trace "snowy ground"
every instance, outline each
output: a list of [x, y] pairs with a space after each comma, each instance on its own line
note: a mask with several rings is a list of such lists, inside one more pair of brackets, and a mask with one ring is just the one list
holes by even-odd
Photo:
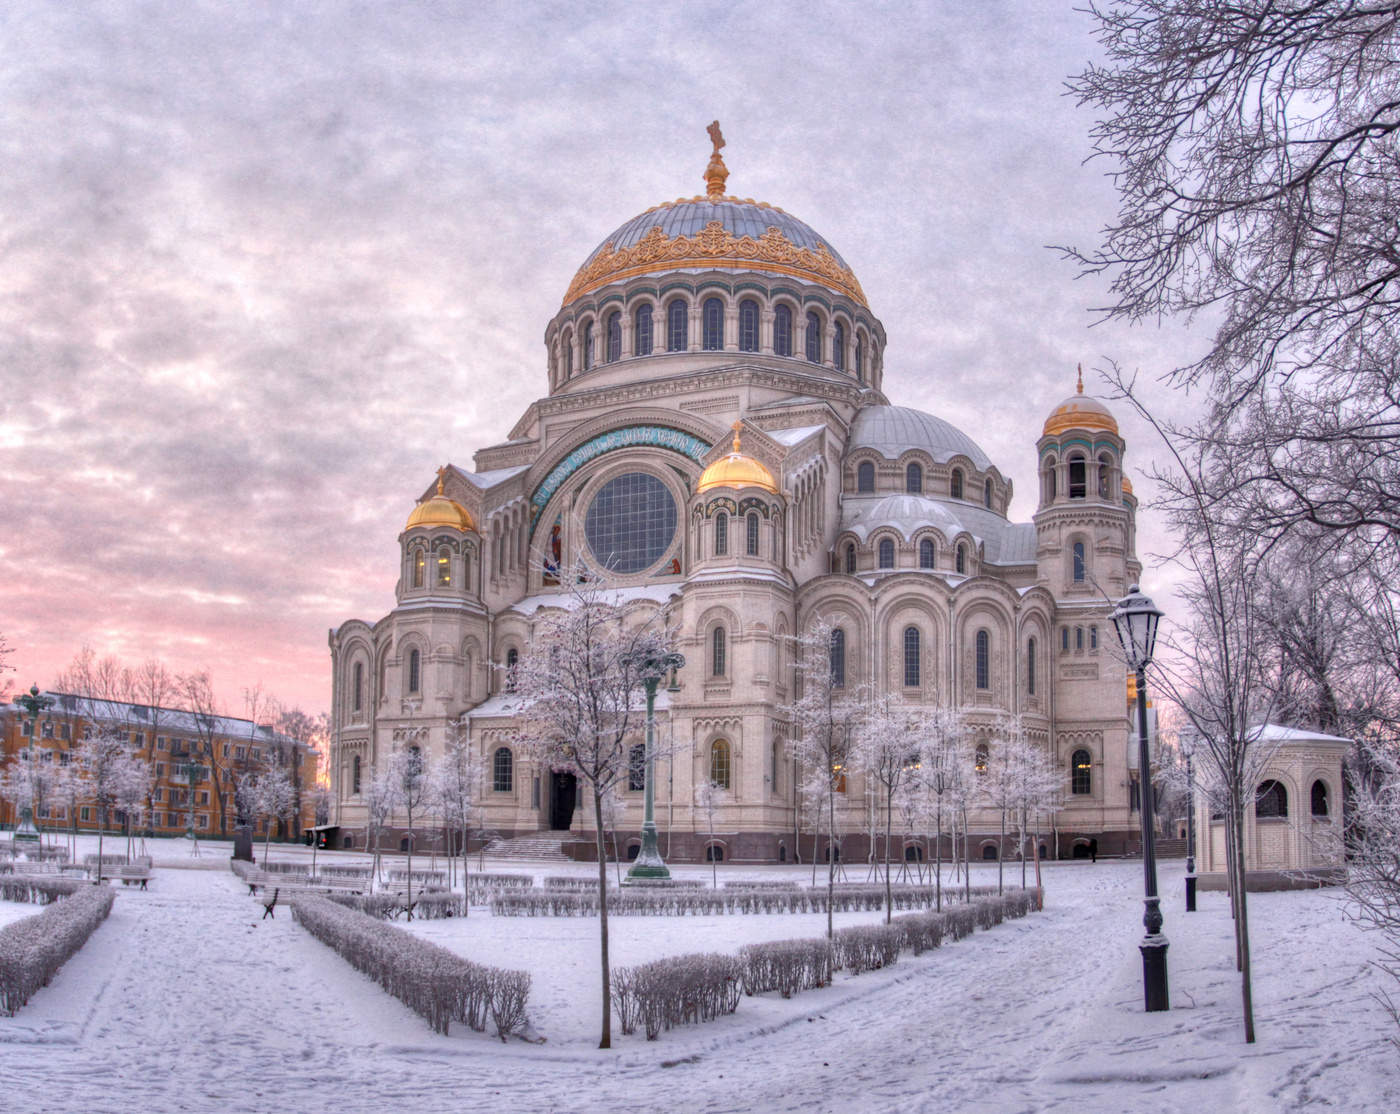
[[[533, 970], [532, 1021], [542, 1044], [500, 1043], [482, 1034], [434, 1035], [424, 1023], [281, 915], [268, 921], [226, 867], [227, 846], [206, 846], [200, 860], [175, 841], [151, 845], [158, 868], [149, 892], [120, 889], [113, 915], [54, 981], [14, 1018], [0, 1018], [0, 1107], [7, 1111], [167, 1109], [200, 1111], [569, 1110], [806, 1111], [1280, 1111], [1322, 1104], [1361, 1112], [1400, 1108], [1400, 1052], [1388, 1041], [1394, 1027], [1371, 994], [1381, 986], [1366, 965], [1372, 942], [1349, 923], [1331, 891], [1253, 895], [1258, 1043], [1243, 1045], [1225, 897], [1204, 893], [1196, 915], [1181, 912], [1181, 863], [1163, 864], [1173, 1010], [1143, 1014], [1136, 938], [1140, 930], [1140, 863], [1047, 865], [1047, 911], [916, 958], [791, 999], [745, 999], [730, 1019], [666, 1033], [657, 1042], [617, 1037], [613, 1052], [597, 1051], [596, 920], [511, 918], [415, 923], [413, 930], [482, 961]], [[696, 950], [733, 950], [748, 940], [817, 934], [818, 917], [613, 918], [615, 965]], [[0, 921], [35, 910], [0, 903]], [[979, 867], [975, 881], [994, 880], [995, 871]], [[762, 873], [730, 867], [729, 878]]]

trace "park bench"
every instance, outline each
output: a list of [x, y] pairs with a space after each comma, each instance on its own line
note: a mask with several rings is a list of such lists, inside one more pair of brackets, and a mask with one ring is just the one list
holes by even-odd
[[141, 890], [146, 890], [153, 871], [150, 866], [137, 863], [131, 863], [119, 866], [117, 876], [125, 887], [138, 883]]

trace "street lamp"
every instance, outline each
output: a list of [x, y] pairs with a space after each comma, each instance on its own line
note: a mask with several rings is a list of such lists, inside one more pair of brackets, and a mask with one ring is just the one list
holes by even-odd
[[655, 755], [654, 750], [654, 703], [657, 687], [661, 680], [684, 665], [684, 656], [677, 652], [662, 652], [651, 648], [644, 651], [635, 659], [647, 696], [646, 713], [644, 810], [641, 846], [636, 860], [628, 872], [628, 880], [670, 879], [670, 873], [659, 851], [654, 814]]
[[1111, 615], [1129, 667], [1136, 673], [1140, 793], [1145, 895], [1144, 925], [1147, 933], [1140, 946], [1143, 962], [1145, 1008], [1148, 1012], [1169, 1010], [1167, 970], [1168, 941], [1161, 931], [1163, 922], [1156, 882], [1154, 823], [1147, 724], [1145, 670], [1152, 658], [1158, 624], [1163, 614], [1134, 584]]
[[1187, 857], [1185, 882], [1186, 912], [1196, 912], [1196, 902], [1197, 882], [1195, 860], [1194, 789], [1194, 781], [1192, 761], [1197, 740], [1193, 734], [1188, 733], [1181, 735], [1180, 746], [1186, 764], [1187, 784]]
[[31, 843], [37, 846], [42, 838], [35, 823], [33, 811], [34, 765], [35, 760], [34, 739], [39, 730], [37, 717], [54, 702], [52, 697], [41, 696], [37, 685], [32, 685], [28, 693], [15, 697], [14, 703], [22, 708], [30, 718], [30, 727], [27, 756], [30, 785], [30, 798], [22, 805], [20, 820], [13, 836], [14, 843]]

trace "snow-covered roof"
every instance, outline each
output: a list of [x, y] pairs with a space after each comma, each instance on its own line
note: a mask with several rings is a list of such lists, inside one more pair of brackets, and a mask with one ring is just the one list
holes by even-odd
[[475, 486], [483, 490], [491, 488], [528, 469], [529, 465], [522, 465], [476, 473], [456, 467], [456, 472], [464, 479]]
[[215, 715], [203, 716], [187, 710], [163, 707], [154, 710], [148, 705], [86, 697], [65, 693], [45, 692], [54, 701], [49, 710], [49, 714], [76, 715], [95, 723], [112, 723], [131, 728], [150, 725], [158, 720], [159, 730], [174, 733], [189, 733], [204, 732], [216, 735], [247, 738], [255, 742], [294, 741], [269, 727], [244, 718]]
[[845, 495], [842, 507], [841, 530], [852, 532], [863, 541], [880, 528], [894, 528], [908, 542], [919, 529], [932, 526], [948, 541], [965, 530], [982, 545], [984, 562], [995, 565], [1027, 564], [1035, 561], [1036, 536], [1033, 524], [1010, 523], [994, 512], [978, 506], [921, 495], [894, 494], [890, 495]]
[[[664, 603], [680, 595], [679, 584], [649, 583], [629, 587], [605, 590], [601, 595], [605, 602], [622, 606], [638, 600]], [[512, 604], [508, 610], [530, 615], [545, 607], [573, 610], [582, 602], [579, 596], [566, 590], [529, 596]]]
[[[510, 717], [518, 712], [522, 703], [522, 696], [518, 693], [500, 692], [488, 698], [466, 712], [468, 716], [484, 718], [493, 717]], [[670, 693], [664, 688], [659, 686], [655, 698], [654, 707], [657, 712], [669, 711]], [[638, 710], [645, 710], [644, 698], [638, 706]]]
[[767, 436], [784, 445], [790, 447], [797, 444], [825, 428], [822, 424], [777, 430], [765, 431]]
[[957, 455], [967, 456], [979, 470], [985, 471], [992, 467], [989, 457], [969, 436], [945, 420], [913, 408], [879, 405], [862, 408], [857, 414], [847, 441], [847, 453], [859, 448], [872, 448], [888, 459], [895, 459], [910, 449], [923, 449], [937, 462], [944, 462]]
[[1269, 723], [1259, 728], [1256, 735], [1256, 741], [1281, 744], [1323, 742], [1350, 745], [1352, 740], [1311, 730], [1295, 728], [1277, 724]]

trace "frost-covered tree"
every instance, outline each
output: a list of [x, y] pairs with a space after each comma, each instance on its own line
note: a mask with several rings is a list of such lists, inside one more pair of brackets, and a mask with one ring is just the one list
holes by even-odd
[[43, 810], [57, 793], [61, 770], [53, 761], [44, 760], [46, 755], [51, 759], [54, 752], [25, 747], [15, 751], [0, 769], [0, 799], [12, 805], [17, 813], [26, 806], [30, 808], [36, 828], [41, 828], [40, 821]]
[[378, 879], [381, 867], [381, 854], [380, 841], [383, 830], [388, 824], [399, 803], [402, 790], [402, 780], [385, 764], [372, 766], [363, 784], [362, 796], [366, 814], [366, 843], [372, 850], [372, 862], [374, 878]]
[[[1353, 915], [1383, 937], [1377, 966], [1400, 984], [1400, 761], [1393, 749], [1372, 738], [1362, 742], [1368, 759], [1350, 772], [1351, 838], [1347, 890]], [[1400, 1007], [1387, 994], [1382, 997], [1393, 1019], [1400, 1025]], [[1400, 1036], [1391, 1038], [1400, 1047]]]
[[828, 872], [827, 935], [834, 936], [832, 910], [837, 864], [836, 798], [845, 788], [858, 735], [868, 709], [868, 687], [849, 683], [843, 669], [833, 664], [833, 640], [837, 628], [825, 620], [818, 620], [796, 643], [796, 698], [781, 711], [793, 730], [788, 744], [804, 773], [822, 786], [826, 818]]
[[144, 762], [132, 752], [127, 731], [109, 726], [100, 726], [74, 748], [74, 761], [83, 785], [83, 795], [97, 807], [99, 846], [98, 882], [102, 880], [101, 856], [103, 852], [103, 842], [111, 811], [116, 807], [133, 780], [149, 775]]
[[694, 805], [699, 816], [703, 817], [706, 826], [707, 838], [707, 854], [712, 866], [712, 888], [717, 889], [717, 860], [715, 856], [715, 819], [719, 810], [729, 803], [730, 796], [727, 790], [717, 784], [709, 777], [705, 777], [694, 788]]
[[406, 917], [412, 921], [413, 889], [413, 856], [416, 839], [414, 820], [415, 811], [421, 813], [430, 803], [433, 783], [430, 762], [421, 745], [426, 739], [422, 730], [415, 730], [403, 739], [400, 746], [391, 754], [388, 764], [389, 775], [399, 784], [397, 805], [405, 811], [407, 836], [407, 884]]
[[[673, 637], [654, 606], [639, 604], [628, 610], [611, 597], [599, 580], [575, 585], [558, 609], [541, 612], [533, 632], [531, 646], [517, 666], [515, 682], [521, 743], [543, 768], [571, 772], [589, 788], [595, 817], [603, 814], [602, 797], [627, 776], [631, 746], [645, 727], [644, 663], [674, 651]], [[598, 874], [601, 969], [601, 1048], [611, 1048], [611, 995], [608, 953], [607, 856], [601, 823], [595, 833]]]
[[937, 707], [925, 712], [923, 717], [924, 737], [916, 778], [917, 792], [925, 804], [923, 812], [932, 821], [936, 907], [941, 910], [943, 835], [946, 829], [950, 836], [950, 846], [956, 849], [955, 820], [965, 806], [972, 786], [974, 762], [964, 714], [957, 709]]
[[852, 764], [878, 789], [883, 802], [884, 872], [887, 924], [892, 919], [891, 852], [893, 821], [897, 800], [908, 788], [922, 761], [921, 752], [927, 738], [922, 709], [887, 696], [883, 702], [868, 710], [857, 732]]
[[250, 814], [261, 820], [264, 827], [264, 845], [263, 868], [267, 866], [271, 834], [276, 822], [295, 814], [298, 802], [295, 788], [286, 770], [275, 768], [268, 768], [258, 771], [247, 772], [241, 777], [239, 787], [241, 799], [246, 802]]
[[129, 752], [130, 761], [123, 777], [119, 779], [115, 804], [123, 818], [126, 837], [126, 852], [129, 861], [133, 852], [133, 836], [139, 833], [144, 817], [152, 799], [154, 779], [151, 765], [138, 751]]
[[[450, 834], [449, 847], [459, 846], [464, 899], [469, 895], [468, 866], [468, 847], [472, 830], [479, 826], [485, 777], [484, 760], [472, 746], [466, 719], [449, 722], [446, 742], [442, 758], [431, 766], [431, 794], [445, 827]], [[463, 909], [468, 909], [465, 899]]]

